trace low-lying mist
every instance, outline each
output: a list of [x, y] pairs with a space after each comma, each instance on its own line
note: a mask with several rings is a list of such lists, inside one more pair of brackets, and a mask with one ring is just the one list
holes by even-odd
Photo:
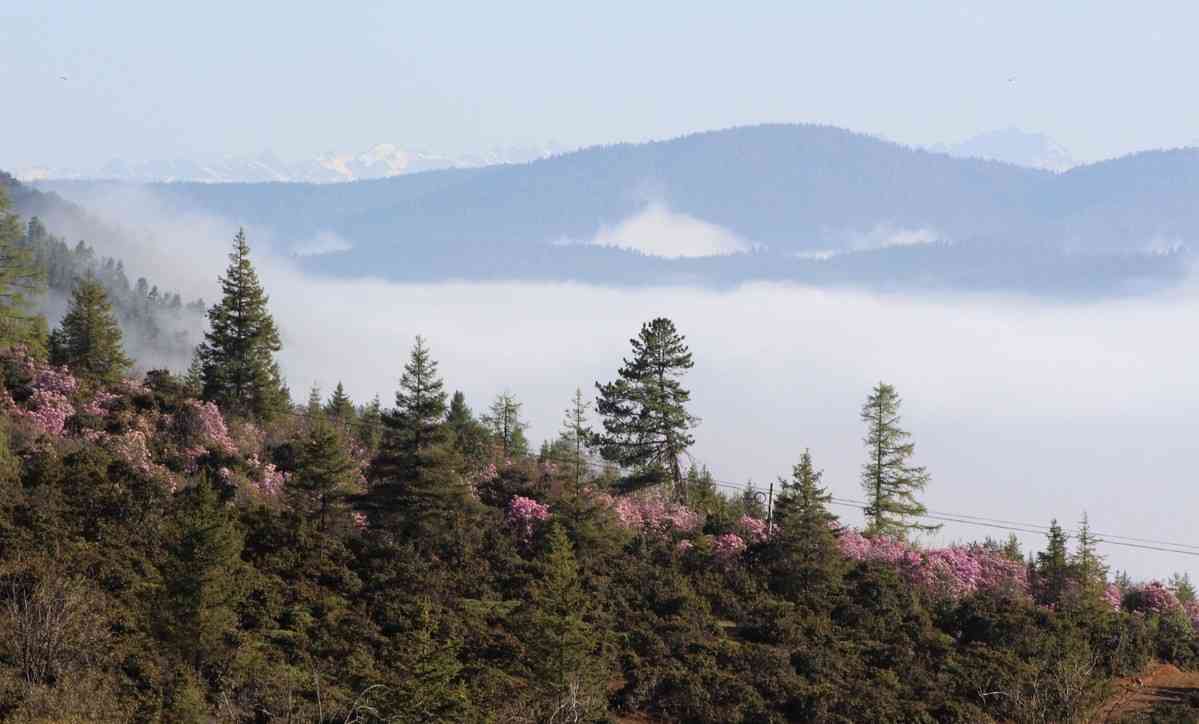
[[[340, 380], [359, 403], [377, 394], [389, 405], [415, 334], [427, 336], [449, 389], [462, 389], [477, 412], [498, 392], [510, 389], [523, 403], [533, 442], [555, 435], [568, 400], [578, 385], [592, 396], [594, 382], [611, 380], [641, 323], [656, 316], [670, 317], [687, 337], [697, 364], [688, 379], [695, 414], [702, 418], [693, 455], [721, 480], [765, 486], [810, 448], [834, 495], [860, 499], [858, 477], [863, 454], [859, 409], [872, 385], [881, 380], [894, 384], [904, 399], [903, 418], [916, 443], [916, 460], [933, 475], [924, 501], [931, 510], [1044, 524], [1053, 516], [1072, 528], [1085, 510], [1097, 532], [1187, 542], [1199, 491], [1193, 465], [1199, 398], [1197, 377], [1199, 298], [1194, 284], [1155, 297], [1082, 304], [1049, 303], [1027, 298], [969, 296], [912, 297], [811, 289], [779, 284], [743, 286], [729, 292], [670, 287], [629, 290], [575, 284], [469, 283], [403, 285], [375, 280], [335, 280], [301, 273], [286, 252], [307, 240], [272, 238], [268, 230], [249, 228], [250, 243], [284, 340], [281, 362], [295, 398], [303, 399], [314, 383], [327, 392]], [[151, 232], [127, 247], [99, 250], [124, 259], [132, 274], [147, 274], [188, 296], [213, 300], [237, 221], [165, 215], [151, 199], [126, 191], [94, 211]], [[1188, 556], [1104, 545], [1109, 563], [1138, 577], [1163, 576], [1190, 566]], [[1007, 536], [1003, 531], [949, 523], [938, 538], [947, 541]], [[1041, 547], [1038, 536], [1021, 535], [1027, 550]], [[836, 509], [850, 523], [861, 519], [855, 510]]]

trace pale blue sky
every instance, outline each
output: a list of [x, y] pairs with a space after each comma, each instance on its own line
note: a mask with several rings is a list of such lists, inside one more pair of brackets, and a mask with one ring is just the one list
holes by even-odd
[[554, 141], [569, 145], [668, 137], [684, 132], [766, 121], [824, 121], [917, 144], [957, 141], [981, 131], [1012, 125], [1049, 134], [1086, 161], [1151, 147], [1189, 145], [1199, 139], [1199, 96], [1194, 92], [1199, 6], [1193, 3], [1027, 2], [956, 4], [942, 2], [734, 3], [673, 2], [523, 3], [284, 2], [212, 0], [202, 3], [44, 1], [0, 4], [0, 83], [6, 106], [0, 122], [0, 167], [96, 165], [115, 157], [132, 160], [273, 151], [290, 160], [330, 150], [358, 150], [382, 141], [457, 154], [497, 145]]

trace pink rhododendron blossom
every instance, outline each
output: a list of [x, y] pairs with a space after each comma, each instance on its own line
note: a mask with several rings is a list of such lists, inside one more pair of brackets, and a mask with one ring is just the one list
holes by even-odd
[[75, 411], [69, 400], [61, 393], [38, 388], [26, 402], [28, 409], [17, 408], [17, 413], [28, 420], [39, 430], [53, 437], [62, 436], [67, 419], [74, 415]]
[[982, 590], [1004, 590], [1027, 596], [1029, 590], [1027, 572], [1022, 563], [1005, 558], [999, 551], [980, 545], [954, 546], [939, 549], [921, 550], [903, 541], [885, 536], [866, 538], [858, 530], [846, 529], [838, 537], [842, 553], [851, 560], [884, 562], [895, 566], [902, 577], [910, 583], [938, 596], [957, 598]]
[[36, 388], [65, 395], [74, 394], [78, 388], [78, 380], [64, 367], [59, 368], [49, 367], [38, 367], [35, 372], [32, 385]]
[[366, 529], [368, 522], [367, 516], [363, 513], [359, 512], [354, 512], [352, 515], [352, 521], [355, 528], [361, 530]]
[[479, 473], [479, 482], [484, 483], [492, 481], [499, 477], [498, 467], [494, 463], [490, 463]]
[[1183, 610], [1195, 631], [1199, 634], [1199, 601], [1192, 600], [1182, 604]]
[[251, 475], [251, 483], [258, 494], [268, 497], [273, 497], [281, 493], [288, 477], [286, 473], [280, 472], [273, 463], [262, 463], [255, 454], [246, 459], [249, 466], [255, 470]]
[[1149, 613], [1161, 615], [1180, 610], [1182, 606], [1175, 595], [1166, 585], [1159, 581], [1150, 581], [1146, 583], [1135, 585], [1125, 594], [1123, 603], [1126, 608], [1136, 613]]
[[1122, 607], [1122, 594], [1119, 588], [1113, 583], [1108, 583], [1105, 587], [1103, 595], [1104, 602], [1114, 611], [1119, 611]]
[[746, 550], [747, 546], [744, 540], [739, 536], [733, 533], [726, 533], [716, 537], [713, 541], [713, 552], [718, 558], [727, 559], [735, 558]]
[[106, 417], [109, 412], [108, 406], [119, 397], [117, 395], [102, 391], [96, 393], [93, 398], [81, 406], [81, 410], [84, 414], [96, 417]]
[[683, 539], [678, 542], [675, 547], [676, 552], [680, 554], [684, 554], [693, 549], [694, 545], [689, 539]]
[[234, 455], [237, 451], [237, 447], [230, 435], [221, 412], [214, 403], [189, 400], [169, 422], [175, 433], [180, 436], [187, 447], [191, 457], [199, 457], [193, 454], [196, 448], [205, 448], [222, 455]]
[[656, 532], [664, 532], [672, 529], [681, 532], [689, 532], [698, 528], [702, 523], [702, 516], [686, 507], [669, 501], [659, 493], [644, 495], [628, 495], [617, 498], [614, 504], [614, 510], [620, 523], [628, 529]]
[[746, 540], [752, 543], [757, 543], [764, 542], [768, 536], [768, 526], [766, 522], [754, 517], [747, 515], [743, 515], [737, 522], [737, 527]]
[[551, 516], [548, 508], [537, 501], [523, 496], [515, 496], [509, 503], [506, 515], [506, 523], [515, 531], [518, 538], [524, 542], [528, 542], [532, 537], [537, 523], [547, 520]]

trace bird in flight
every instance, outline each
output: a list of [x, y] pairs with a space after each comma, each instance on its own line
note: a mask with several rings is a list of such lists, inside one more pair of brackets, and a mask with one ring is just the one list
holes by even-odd
[[60, 80], [68, 80], [68, 76], [64, 75], [60, 75], [62, 76], [59, 76]]

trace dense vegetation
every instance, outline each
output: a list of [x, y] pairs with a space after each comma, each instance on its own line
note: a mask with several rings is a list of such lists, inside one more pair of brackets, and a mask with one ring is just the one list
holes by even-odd
[[[683, 336], [668, 319], [647, 321], [612, 383], [598, 384], [598, 428], [581, 390], [569, 400], [561, 436], [530, 452], [517, 399], [505, 391], [480, 418], [439, 374], [433, 344], [419, 337], [402, 367], [393, 406], [352, 404], [340, 384], [327, 399], [314, 389], [305, 405], [291, 404], [273, 357], [281, 344], [241, 233], [194, 365], [186, 377], [159, 370], [133, 381], [112, 303], [95, 279], [79, 279], [62, 327], [49, 334], [20, 295], [8, 295], [0, 352], [0, 674], [0, 718], [12, 721], [191, 721], [602, 722], [633, 714], [657, 722], [1042, 722], [1079, 720], [1101, 699], [1111, 678], [1141, 670], [1152, 657], [1189, 667], [1199, 655], [1195, 593], [1186, 580], [1138, 585], [1109, 578], [1084, 520], [1073, 544], [1056, 522], [1044, 550], [1026, 560], [1013, 540], [930, 550], [911, 540], [925, 525], [917, 496], [930, 477], [914, 464], [895, 389], [880, 383], [863, 405], [867, 441], [862, 480], [871, 526], [864, 532], [845, 527], [832, 515], [815, 456], [804, 450], [769, 508], [751, 493], [731, 497], [704, 471], [679, 465], [699, 421], [687, 412], [686, 372], [695, 362]], [[0, 209], [0, 247], [14, 279], [35, 280], [44, 272], [22, 244], [21, 227]]]

